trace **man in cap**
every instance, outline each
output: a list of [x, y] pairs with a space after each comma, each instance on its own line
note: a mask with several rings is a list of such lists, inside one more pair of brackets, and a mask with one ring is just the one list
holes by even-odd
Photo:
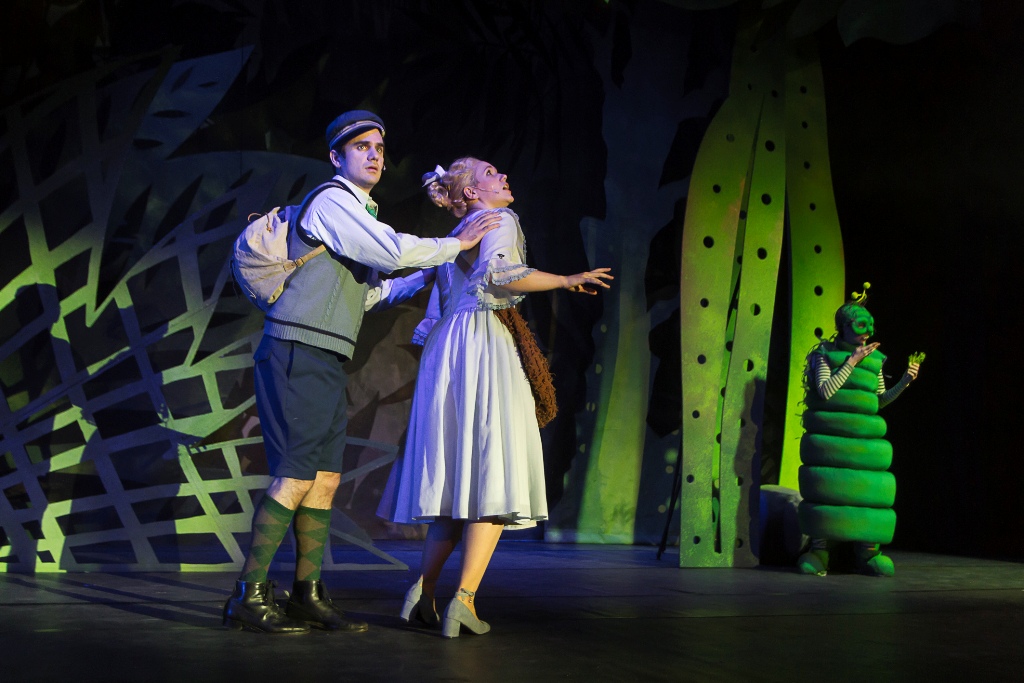
[[[241, 574], [223, 612], [224, 625], [269, 633], [304, 633], [312, 626], [329, 630], [366, 631], [366, 623], [348, 619], [330, 598], [319, 580], [334, 496], [339, 484], [347, 427], [346, 375], [343, 365], [352, 355], [364, 311], [387, 307], [408, 299], [428, 283], [433, 271], [419, 271], [405, 278], [381, 280], [377, 274], [411, 267], [424, 268], [455, 260], [461, 251], [473, 248], [498, 222], [492, 215], [470, 224], [455, 238], [426, 239], [399, 233], [376, 219], [377, 206], [369, 194], [384, 170], [384, 123], [375, 113], [359, 110], [344, 113], [327, 126], [326, 137], [336, 185], [309, 197], [298, 227], [289, 234], [289, 257], [298, 258], [324, 243], [329, 257], [312, 258], [294, 273], [283, 293], [266, 313], [263, 337], [254, 357], [256, 402], [273, 481], [254, 513], [251, 546]], [[294, 528], [297, 552], [294, 587], [284, 611], [275, 603], [273, 585], [268, 579], [268, 569], [291, 524]]]

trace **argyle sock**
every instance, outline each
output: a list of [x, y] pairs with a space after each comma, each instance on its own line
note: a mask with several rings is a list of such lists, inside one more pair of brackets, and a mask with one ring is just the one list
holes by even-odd
[[268, 495], [264, 495], [253, 519], [251, 544], [240, 580], [247, 582], [267, 582], [269, 567], [286, 534], [295, 512], [276, 501]]
[[297, 549], [295, 581], [315, 581], [320, 579], [322, 563], [330, 528], [331, 509], [319, 509], [300, 506], [296, 512], [294, 527]]

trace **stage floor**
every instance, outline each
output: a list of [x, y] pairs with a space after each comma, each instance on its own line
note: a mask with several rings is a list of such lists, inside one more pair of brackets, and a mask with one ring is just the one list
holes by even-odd
[[[952, 681], [957, 680], [1022, 681], [1024, 673], [1024, 563], [893, 552], [898, 574], [890, 580], [845, 574], [806, 578], [785, 569], [679, 569], [673, 548], [658, 561], [654, 547], [561, 545], [529, 541], [502, 541], [480, 591], [479, 611], [494, 629], [490, 634], [445, 640], [435, 631], [408, 627], [395, 616], [414, 571], [336, 571], [324, 575], [336, 603], [372, 624], [368, 633], [271, 636], [222, 629], [219, 613], [236, 577], [223, 573], [180, 573], [0, 575], [0, 681], [17, 681], [499, 681], [542, 683], [548, 681]], [[418, 542], [382, 542], [378, 546], [415, 569], [420, 555]], [[449, 596], [457, 576], [457, 555], [441, 582]], [[290, 586], [290, 573], [274, 571], [281, 588]]]

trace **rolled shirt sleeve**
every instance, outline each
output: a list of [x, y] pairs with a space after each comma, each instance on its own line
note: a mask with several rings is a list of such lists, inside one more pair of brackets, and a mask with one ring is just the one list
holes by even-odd
[[427, 337], [441, 317], [440, 290], [439, 285], [435, 284], [434, 288], [431, 292], [424, 318], [416, 327], [413, 334], [412, 343], [418, 345], [423, 346], [426, 342]]
[[382, 280], [378, 276], [371, 282], [364, 305], [364, 310], [368, 312], [385, 310], [401, 303], [411, 298], [426, 286], [427, 271], [419, 270], [405, 277]]
[[325, 244], [331, 252], [384, 273], [390, 273], [398, 269], [410, 267], [429, 267], [454, 260], [461, 251], [461, 242], [456, 238], [422, 238], [398, 232], [370, 215], [360, 200], [365, 193], [358, 198], [341, 189], [330, 189], [322, 192], [313, 199], [303, 220], [303, 226], [309, 235]]

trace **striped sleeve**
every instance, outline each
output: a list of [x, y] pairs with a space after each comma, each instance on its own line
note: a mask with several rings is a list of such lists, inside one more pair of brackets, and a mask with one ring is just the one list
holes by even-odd
[[879, 409], [883, 408], [895, 400], [909, 385], [912, 380], [910, 376], [906, 374], [902, 377], [900, 381], [891, 388], [887, 390], [882, 372], [880, 370], [878, 377]]
[[852, 373], [853, 367], [848, 361], [843, 363], [833, 374], [822, 355], [815, 353], [812, 358], [813, 368], [818, 394], [824, 400], [830, 399], [845, 383]]

